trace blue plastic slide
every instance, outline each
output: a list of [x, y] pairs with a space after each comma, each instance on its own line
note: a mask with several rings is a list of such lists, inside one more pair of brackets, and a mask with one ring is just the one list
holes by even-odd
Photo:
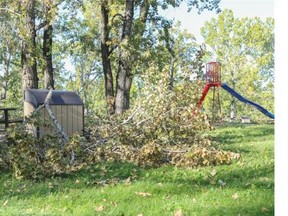
[[222, 83], [221, 87], [231, 94], [231, 95], [235, 97], [239, 100], [245, 103], [254, 107], [267, 116], [273, 119], [274, 119], [274, 114], [273, 114], [261, 106], [251, 101], [250, 101], [242, 96], [230, 87], [225, 83]]

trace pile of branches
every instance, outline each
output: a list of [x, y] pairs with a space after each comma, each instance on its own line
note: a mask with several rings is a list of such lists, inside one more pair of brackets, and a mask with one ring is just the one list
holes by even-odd
[[214, 147], [206, 136], [208, 131], [213, 130], [209, 122], [205, 113], [195, 107], [201, 94], [199, 86], [197, 83], [186, 82], [172, 91], [166, 86], [162, 86], [160, 81], [158, 86], [152, 89], [147, 88], [142, 91], [142, 96], [134, 103], [133, 107], [121, 116], [114, 115], [108, 118], [104, 116], [94, 116], [90, 129], [92, 145], [86, 148], [90, 155], [94, 157], [93, 161], [104, 160], [121, 160], [128, 161], [143, 166], [160, 166], [164, 164], [170, 164], [176, 166], [184, 166], [193, 167], [222, 164], [229, 164], [235, 159], [239, 159], [241, 155], [229, 151], [225, 151]]
[[[25, 117], [24, 124], [11, 126], [7, 131], [5, 139], [1, 142], [0, 149], [0, 168], [5, 169], [12, 168], [15, 178], [33, 178], [33, 179], [52, 176], [56, 174], [66, 173], [75, 170], [76, 167], [81, 167], [80, 160], [75, 161], [75, 155], [82, 155], [83, 150], [82, 147], [83, 138], [76, 134], [70, 137], [66, 134], [63, 128], [59, 123], [55, 115], [52, 111], [49, 104], [52, 96], [52, 88], [47, 95], [44, 104], [40, 106], [34, 111], [32, 112], [30, 116]], [[45, 127], [50, 133], [38, 138], [37, 137], [35, 127]], [[49, 117], [45, 120], [41, 114], [41, 109], [46, 109]]]
[[240, 159], [240, 154], [229, 151], [220, 150], [212, 146], [209, 140], [204, 139], [195, 144], [189, 145], [174, 146], [168, 145], [164, 146], [153, 142], [145, 144], [141, 147], [135, 147], [128, 145], [119, 145], [115, 146], [109, 145], [96, 146], [94, 145], [85, 149], [89, 151], [87, 153], [88, 157], [91, 162], [108, 161], [116, 162], [121, 161], [126, 161], [138, 165], [142, 167], [158, 167], [164, 165], [171, 165], [181, 167], [185, 167], [196, 168], [202, 166], [211, 166], [223, 164], [230, 164], [234, 160]]
[[[37, 111], [25, 122], [29, 124], [44, 124], [46, 128], [51, 126], [51, 133], [38, 139], [28, 131], [26, 126], [19, 126], [9, 131], [5, 141], [1, 143], [0, 154], [0, 167], [5, 166], [13, 169], [16, 178], [41, 178], [76, 171], [86, 166], [94, 164], [100, 161], [127, 161], [142, 166], [160, 166], [166, 164], [177, 166], [195, 167], [211, 165], [228, 164], [234, 160], [241, 158], [239, 154], [215, 148], [205, 134], [212, 129], [205, 114], [194, 107], [198, 98], [198, 85], [187, 82], [171, 91], [164, 86], [160, 85], [156, 88], [143, 90], [142, 95], [134, 104], [132, 108], [122, 115], [106, 116], [96, 116], [90, 117], [89, 136], [88, 140], [76, 134], [68, 137], [58, 123], [54, 115], [50, 112], [50, 119], [41, 123], [37, 116]], [[49, 94], [43, 107], [49, 111]]]

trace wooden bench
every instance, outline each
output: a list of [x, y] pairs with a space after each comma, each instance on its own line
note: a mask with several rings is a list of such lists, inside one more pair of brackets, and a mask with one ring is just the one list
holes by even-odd
[[10, 123], [22, 123], [23, 121], [23, 119], [9, 119], [9, 117], [8, 112], [10, 111], [14, 111], [18, 109], [16, 108], [11, 108], [13, 107], [7, 108], [0, 107], [0, 111], [3, 111], [4, 113], [4, 119], [2, 120], [0, 120], [0, 124], [5, 124], [5, 131], [8, 128]]

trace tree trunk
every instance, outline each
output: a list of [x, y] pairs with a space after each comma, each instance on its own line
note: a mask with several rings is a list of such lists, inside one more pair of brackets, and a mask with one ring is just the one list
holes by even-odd
[[[80, 77], [82, 92], [82, 97], [84, 105], [84, 113], [85, 115], [89, 113], [89, 109], [87, 100], [87, 96], [86, 92], [87, 88], [85, 76], [85, 63], [83, 61], [79, 64], [81, 64], [80, 71]], [[81, 92], [80, 90], [79, 93]], [[88, 76], [89, 78], [89, 75]]]
[[196, 79], [198, 80], [202, 80], [204, 77], [203, 68], [205, 68], [205, 66], [203, 62], [203, 58], [205, 55], [206, 51], [206, 47], [204, 43], [201, 44], [203, 45], [201, 45], [199, 50], [197, 51], [196, 56], [195, 62], [193, 66], [193, 68], [195, 71], [196, 75]]
[[171, 53], [170, 58], [170, 75], [169, 80], [170, 78], [169, 85], [169, 90], [171, 90], [172, 92], [174, 85], [174, 65], [175, 59], [173, 54], [171, 52], [170, 55]]
[[7, 98], [7, 87], [9, 71], [11, 56], [9, 48], [6, 48], [6, 53], [3, 60], [3, 68], [4, 68], [2, 80], [2, 85], [1, 98], [1, 102]]
[[[150, 5], [149, 0], [143, 0], [142, 5], [141, 3], [140, 14], [140, 19], [142, 23], [145, 24], [147, 20], [148, 13]], [[143, 35], [145, 28], [146, 27], [144, 27], [140, 33], [142, 35]], [[144, 26], [146, 25], [142, 25]]]
[[125, 111], [129, 109], [130, 105], [130, 91], [132, 82], [132, 78], [130, 74], [131, 73], [131, 69], [125, 65], [125, 63], [120, 60], [119, 64], [119, 69], [117, 75], [117, 86], [115, 102], [115, 111], [117, 114], [121, 114]]
[[[110, 30], [109, 32], [108, 19], [108, 9], [107, 11], [108, 0], [103, 0], [101, 6], [101, 52], [103, 68], [105, 79], [105, 91], [108, 110], [110, 114], [117, 113], [122, 113], [129, 108], [130, 104], [130, 91], [132, 82], [131, 65], [129, 62], [133, 62], [133, 56], [129, 55], [123, 48], [119, 48], [119, 61], [117, 74], [116, 79], [116, 97], [115, 95], [111, 65], [110, 59], [109, 57], [113, 49], [109, 49], [109, 45], [108, 45]], [[134, 0], [126, 0], [125, 14], [123, 20], [122, 32], [121, 39], [121, 43], [128, 42], [132, 34], [132, 30], [134, 11]], [[140, 6], [140, 14], [139, 18], [140, 22], [144, 24], [142, 30], [137, 32], [141, 37], [145, 30], [145, 25], [147, 18], [150, 5], [149, 0], [143, 0]]]
[[236, 112], [235, 98], [232, 96], [230, 108], [230, 119], [231, 121], [235, 120]]
[[[233, 95], [231, 99], [230, 112], [230, 119], [231, 121], [235, 120], [236, 114], [236, 102], [234, 97]], [[231, 71], [232, 87], [234, 90], [236, 86], [235, 75], [234, 71]]]
[[168, 88], [169, 90], [173, 90], [174, 83], [174, 79], [175, 61], [175, 57], [174, 44], [175, 44], [174, 40], [170, 35], [169, 29], [166, 25], [164, 28], [164, 38], [165, 46], [170, 55], [170, 60], [169, 77], [169, 83]]
[[107, 109], [109, 114], [114, 114], [114, 100], [115, 102], [114, 95], [113, 76], [111, 66], [111, 62], [109, 56], [110, 55], [108, 42], [109, 38], [108, 16], [107, 4], [107, 0], [101, 4], [101, 53], [103, 69], [105, 81], [105, 93], [106, 97]]
[[44, 28], [43, 39], [43, 55], [45, 63], [45, 73], [44, 71], [45, 77], [44, 75], [45, 79], [44, 81], [45, 83], [45, 88], [48, 89], [50, 88], [55, 89], [54, 84], [53, 71], [52, 52], [52, 48], [53, 38], [52, 40], [53, 34], [53, 28], [51, 22], [51, 8], [52, 2], [51, 0], [48, 2], [46, 2], [45, 6], [44, 4], [45, 9], [46, 23], [47, 23]]
[[27, 33], [23, 38], [21, 54], [22, 77], [23, 83], [23, 89], [37, 89], [38, 87], [37, 65], [36, 56], [36, 40], [35, 17], [35, 0], [24, 1], [24, 0], [22, 2], [23, 8], [25, 8], [24, 15], [25, 13], [25, 29]]
[[[117, 114], [121, 114], [128, 109], [129, 109], [130, 105], [130, 91], [132, 82], [131, 67], [130, 65], [129, 67], [129, 56], [131, 61], [131, 57], [127, 52], [127, 50], [123, 50], [123, 48], [120, 49], [119, 58], [119, 63], [117, 77], [117, 85], [115, 103], [115, 111]], [[121, 38], [121, 43], [128, 42], [130, 37], [131, 37], [132, 31], [133, 20], [134, 12], [134, 0], [126, 0], [125, 16], [124, 16], [122, 33]]]

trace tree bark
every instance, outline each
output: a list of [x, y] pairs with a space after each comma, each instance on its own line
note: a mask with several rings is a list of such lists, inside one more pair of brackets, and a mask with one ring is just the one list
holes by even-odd
[[170, 91], [172, 91], [174, 87], [174, 67], [175, 69], [174, 65], [175, 61], [174, 55], [171, 54], [170, 57], [170, 74], [169, 79], [170, 79], [168, 88], [169, 88]]
[[[147, 20], [149, 8], [150, 6], [149, 0], [143, 0], [143, 1], [140, 7], [140, 19], [143, 24], [145, 24]], [[141, 32], [140, 34], [143, 35], [145, 28], [146, 27], [144, 27]]]
[[108, 42], [109, 40], [109, 33], [108, 18], [107, 1], [104, 1], [101, 5], [101, 53], [103, 69], [105, 81], [105, 94], [106, 98], [107, 108], [109, 114], [114, 114], [114, 100], [115, 102], [114, 95], [113, 76], [111, 66], [111, 62], [109, 56], [110, 54]]
[[[236, 102], [234, 97], [233, 95], [231, 99], [230, 112], [230, 120], [233, 121], [235, 119], [236, 115]], [[232, 85], [232, 87], [234, 90], [236, 86], [235, 75], [234, 71], [231, 71]]]
[[168, 51], [170, 55], [170, 60], [169, 77], [169, 82], [168, 89], [172, 91], [173, 89], [174, 83], [174, 79], [175, 61], [175, 55], [174, 46], [175, 42], [174, 42], [173, 38], [170, 37], [169, 28], [165, 27], [164, 30], [164, 34], [165, 46]]
[[[129, 59], [130, 55], [126, 52], [128, 51], [121, 48], [120, 47], [119, 60], [118, 70], [117, 77], [117, 85], [115, 103], [115, 111], [117, 114], [121, 114], [128, 109], [129, 109], [130, 105], [130, 92], [132, 81], [131, 71], [131, 67], [129, 65]], [[126, 0], [125, 14], [123, 22], [122, 34], [121, 37], [121, 44], [125, 43], [129, 43], [128, 42], [132, 34], [132, 30], [134, 11], [134, 0]]]
[[7, 98], [7, 91], [8, 85], [7, 87], [8, 82], [8, 78], [10, 65], [11, 57], [11, 51], [7, 46], [6, 50], [6, 54], [4, 56], [3, 62], [3, 66], [4, 72], [3, 70], [2, 85], [1, 98], [1, 102]]
[[22, 76], [23, 84], [23, 90], [28, 89], [37, 89], [38, 87], [37, 65], [36, 56], [36, 40], [35, 17], [35, 0], [30, 0], [28, 1], [22, 0], [22, 4], [24, 9], [25, 21], [25, 29], [28, 33], [23, 37], [21, 55]]
[[230, 108], [230, 120], [233, 121], [234, 120], [236, 115], [236, 111], [235, 100], [233, 96], [232, 96]]
[[132, 82], [132, 78], [130, 74], [131, 73], [131, 69], [126, 67], [128, 66], [126, 64], [120, 60], [119, 64], [119, 69], [117, 75], [117, 86], [115, 102], [115, 111], [117, 114], [121, 114], [130, 108], [130, 91]]
[[45, 63], [45, 70], [44, 74], [45, 80], [44, 79], [45, 85], [45, 89], [51, 89], [49, 88], [55, 89], [54, 85], [53, 70], [52, 52], [53, 38], [52, 40], [53, 34], [53, 27], [51, 23], [51, 14], [52, 0], [50, 0], [44, 4], [45, 10], [46, 21], [46, 25], [44, 26], [43, 41], [43, 55]]
[[[131, 73], [131, 62], [133, 62], [133, 57], [123, 48], [119, 47], [119, 54], [118, 69], [116, 77], [116, 94], [115, 94], [113, 82], [113, 77], [109, 55], [110, 56], [113, 49], [110, 48], [107, 42], [109, 42], [109, 36], [110, 32], [108, 22], [108, 18], [109, 12], [107, 8], [108, 2], [107, 0], [103, 0], [101, 6], [101, 53], [103, 69], [105, 80], [105, 91], [108, 110], [110, 114], [118, 113], [122, 113], [130, 107], [130, 91], [133, 77]], [[125, 13], [123, 17], [122, 33], [120, 40], [120, 45], [128, 42], [132, 35], [132, 27], [134, 20], [133, 18], [134, 14], [134, 4], [135, 0], [126, 0], [125, 6]], [[144, 34], [146, 22], [150, 5], [149, 0], [142, 0], [140, 7], [139, 21], [143, 24], [142, 30], [136, 32], [141, 36]]]
[[196, 75], [196, 79], [199, 80], [203, 79], [204, 75], [203, 70], [203, 68], [205, 68], [203, 61], [203, 58], [206, 52], [206, 47], [204, 43], [203, 42], [196, 54], [196, 58], [194, 62], [193, 68], [195, 71]]

